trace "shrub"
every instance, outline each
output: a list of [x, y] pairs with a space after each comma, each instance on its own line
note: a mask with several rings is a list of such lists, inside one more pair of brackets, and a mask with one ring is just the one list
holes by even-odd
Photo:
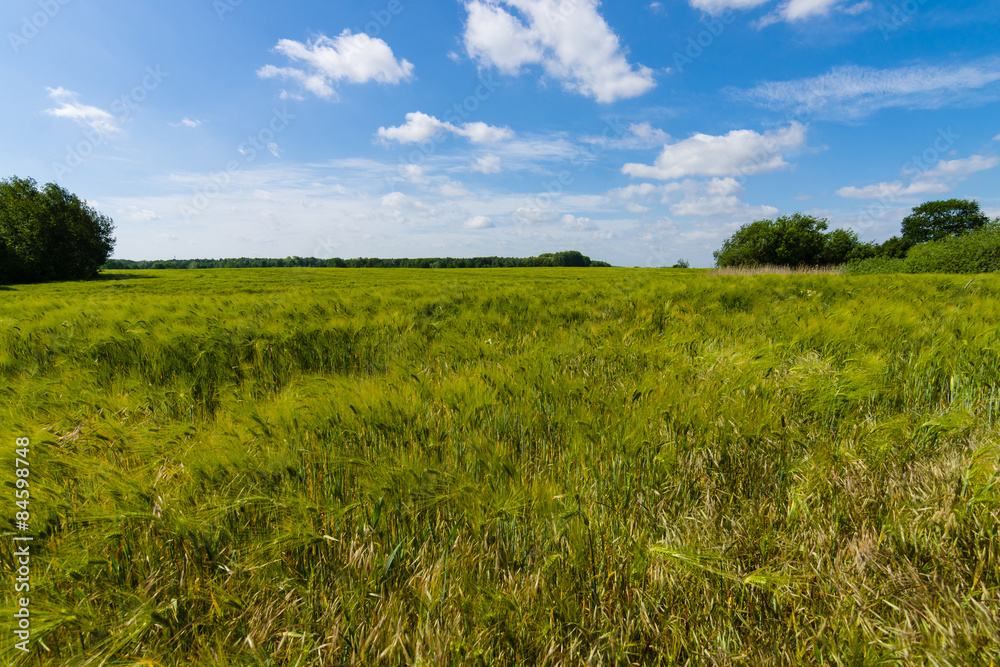
[[796, 213], [790, 216], [782, 216], [774, 220], [759, 220], [743, 226], [731, 237], [725, 241], [721, 249], [713, 253], [717, 267], [775, 265], [800, 266], [818, 263], [826, 245], [827, 220]]
[[997, 271], [1000, 267], [1000, 224], [990, 224], [986, 226], [961, 236], [947, 237], [941, 240], [928, 242], [911, 248], [907, 256], [906, 263], [908, 271], [915, 273], [981, 273]]

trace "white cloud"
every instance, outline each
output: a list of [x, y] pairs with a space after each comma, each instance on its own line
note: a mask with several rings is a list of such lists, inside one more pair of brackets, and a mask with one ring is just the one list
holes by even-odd
[[891, 182], [884, 182], [859, 188], [852, 186], [840, 188], [835, 194], [845, 198], [858, 199], [885, 199], [890, 200], [905, 196], [921, 194], [937, 194], [948, 191], [948, 187], [940, 185], [930, 187], [926, 184], [913, 184], [906, 186], [900, 180]]
[[382, 142], [395, 141], [399, 143], [420, 143], [430, 140], [440, 133], [447, 132], [467, 138], [471, 143], [495, 143], [513, 138], [514, 133], [510, 128], [491, 126], [479, 121], [457, 126], [418, 111], [405, 114], [406, 121], [402, 126], [388, 127], [380, 127], [377, 131], [377, 135]]
[[495, 143], [513, 138], [514, 132], [506, 127], [501, 128], [476, 121], [478, 122], [465, 123], [460, 127], [452, 129], [455, 133], [465, 137], [471, 142], [476, 144], [487, 143]]
[[[759, 29], [781, 21], [794, 22], [816, 17], [827, 16], [835, 9], [851, 15], [857, 15], [873, 7], [870, 1], [865, 0], [846, 7], [842, 5], [843, 0], [787, 0], [783, 4], [755, 24]], [[690, 0], [691, 6], [714, 15], [720, 14], [726, 10], [733, 9], [746, 10], [755, 8], [765, 4], [771, 0]]]
[[995, 58], [957, 66], [915, 66], [881, 70], [853, 65], [835, 68], [826, 74], [806, 79], [763, 83], [751, 89], [727, 91], [732, 98], [770, 109], [793, 109], [798, 112], [837, 118], [859, 118], [884, 108], [898, 107], [930, 109], [991, 100], [997, 97], [997, 86], [992, 85], [1000, 80], [1000, 59]]
[[769, 0], [690, 0], [690, 5], [695, 8], [706, 12], [715, 15], [719, 14], [728, 9], [751, 9], [771, 1]]
[[646, 149], [665, 145], [670, 139], [670, 135], [661, 129], [655, 128], [648, 122], [630, 124], [620, 136], [611, 138], [606, 136], [594, 136], [584, 137], [582, 140], [606, 150], [612, 149], [627, 150]]
[[[641, 95], [655, 86], [651, 69], [640, 65], [635, 67], [628, 62], [617, 35], [612, 31], [598, 11], [597, 0], [471, 0], [465, 4], [468, 14], [464, 37], [467, 54], [482, 65], [495, 67], [505, 74], [516, 75], [526, 65], [541, 65], [548, 76], [561, 81], [566, 89], [605, 103]], [[524, 21], [510, 13], [507, 8], [516, 10]]]
[[[668, 184], [665, 189], [675, 186], [672, 191], [665, 191], [665, 200], [671, 202], [671, 213], [676, 216], [686, 216], [708, 218], [746, 219], [751, 218], [758, 219], [773, 216], [778, 213], [778, 209], [770, 206], [755, 206], [747, 204], [740, 200], [739, 196], [744, 194], [744, 189], [733, 177], [706, 181], [686, 180], [680, 183]], [[673, 198], [680, 195], [679, 201]]]
[[555, 221], [558, 217], [556, 213], [551, 210], [534, 207], [520, 207], [514, 211], [514, 216], [518, 218], [521, 222], [528, 224], [541, 224]]
[[872, 3], [868, 0], [864, 0], [853, 5], [843, 8], [843, 12], [850, 15], [855, 16], [859, 15], [864, 12], [872, 9], [873, 7]]
[[499, 157], [492, 154], [490, 154], [479, 158], [478, 157], [471, 170], [485, 174], [490, 174], [499, 173], [501, 170], [501, 161]]
[[974, 155], [967, 158], [947, 161], [942, 160], [933, 168], [918, 174], [907, 186], [901, 181], [884, 182], [862, 187], [850, 186], [841, 188], [835, 193], [842, 197], [856, 199], [880, 199], [891, 200], [902, 197], [929, 194], [940, 194], [948, 192], [959, 182], [976, 172], [988, 170], [1000, 165], [1000, 158]]
[[168, 124], [174, 127], [197, 128], [205, 121], [201, 120], [193, 120], [186, 117], [180, 121], [176, 123], [171, 122]]
[[1000, 141], [1000, 134], [999, 134], [993, 138], [993, 141]]
[[398, 209], [408, 208], [411, 200], [404, 194], [397, 191], [388, 194], [382, 197], [381, 202], [383, 207]]
[[679, 142], [665, 146], [654, 165], [628, 163], [622, 167], [622, 172], [635, 177], [671, 180], [692, 176], [722, 176], [741, 175], [745, 176], [779, 170], [788, 166], [782, 155], [783, 150], [800, 148], [804, 145], [807, 127], [794, 121], [789, 127], [760, 134], [751, 130], [735, 130], [721, 136], [698, 134]]
[[778, 10], [783, 19], [790, 22], [802, 20], [819, 16], [826, 16], [842, 0], [789, 0]]
[[104, 136], [119, 133], [121, 129], [116, 118], [109, 112], [94, 106], [82, 104], [78, 99], [77, 93], [58, 87], [60, 88], [47, 88], [50, 97], [60, 105], [56, 108], [44, 110], [45, 114], [60, 118], [67, 118], [93, 130]]
[[460, 182], [452, 181], [447, 181], [439, 187], [439, 192], [444, 196], [450, 198], [461, 197], [469, 194]]
[[563, 228], [574, 231], [593, 231], [599, 229], [595, 222], [587, 217], [579, 217], [569, 214], [565, 214], [560, 218], [560, 222]]
[[407, 164], [401, 166], [400, 170], [403, 176], [409, 181], [413, 183], [421, 183], [425, 181], [424, 175], [425, 171], [421, 166], [413, 164]]
[[635, 200], [650, 202], [656, 201], [670, 206], [671, 214], [679, 217], [712, 218], [731, 220], [768, 217], [777, 214], [778, 210], [770, 206], [756, 206], [745, 203], [739, 197], [745, 193], [745, 189], [734, 177], [703, 179], [686, 179], [658, 185], [648, 183], [636, 184], [612, 190], [608, 194], [610, 198], [627, 201], [626, 209], [633, 212], [647, 212], [650, 208], [636, 204]]
[[306, 69], [267, 65], [256, 72], [262, 78], [277, 78], [294, 80], [307, 90], [320, 97], [337, 99], [333, 84], [344, 80], [354, 83], [365, 83], [373, 80], [380, 83], [397, 84], [412, 77], [413, 64], [406, 60], [397, 60], [387, 43], [364, 33], [352, 34], [350, 30], [345, 30], [334, 39], [321, 35], [314, 41], [303, 43], [288, 39], [281, 39], [273, 50], [293, 61], [305, 63]]
[[464, 227], [471, 229], [479, 229], [490, 228], [495, 226], [491, 219], [485, 216], [480, 215], [478, 216], [474, 216], [470, 218], [464, 223]]

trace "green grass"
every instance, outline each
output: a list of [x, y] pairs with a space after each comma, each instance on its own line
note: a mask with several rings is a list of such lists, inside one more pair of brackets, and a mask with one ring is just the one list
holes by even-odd
[[[990, 665], [1000, 661], [1000, 562], [997, 416], [1000, 409], [1000, 277], [804, 275], [716, 276], [685, 270], [219, 270], [112, 272], [114, 280], [15, 287], [0, 293], [0, 470], [5, 486], [0, 660], [15, 665], [480, 665], [881, 664]], [[32, 652], [14, 650], [14, 439], [31, 437]]]

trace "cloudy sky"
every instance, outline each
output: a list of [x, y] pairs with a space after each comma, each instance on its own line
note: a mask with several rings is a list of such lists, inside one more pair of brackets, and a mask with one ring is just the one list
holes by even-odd
[[713, 252], [740, 224], [802, 210], [858, 232], [863, 240], [882, 240], [896, 233], [908, 209], [929, 199], [976, 198], [990, 215], [1000, 215], [1000, 8], [996, 0], [671, 0], [599, 3], [595, 0], [395, 0], [278, 3], [272, 0], [189, 0], [167, 3], [83, 0], [5, 0], [1, 7], [0, 175], [58, 182], [116, 220], [116, 257], [137, 259], [251, 256], [524, 256], [570, 248], [620, 266], [660, 266], [685, 258], [695, 266], [711, 266]]

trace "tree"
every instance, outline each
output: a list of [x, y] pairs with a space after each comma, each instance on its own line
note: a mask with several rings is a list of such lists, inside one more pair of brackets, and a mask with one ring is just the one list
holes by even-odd
[[817, 259], [816, 264], [829, 266], [842, 264], [849, 260], [861, 244], [857, 235], [854, 231], [845, 229], [835, 229], [826, 235], [823, 251]]
[[0, 181], [0, 282], [30, 282], [89, 278], [95, 276], [114, 248], [113, 221], [58, 185], [51, 183], [39, 189], [34, 179], [12, 178]]
[[914, 208], [911, 214], [902, 221], [902, 238], [913, 245], [952, 236], [957, 236], [970, 232], [989, 223], [989, 218], [980, 211], [978, 202], [968, 200], [953, 199], [927, 202]]
[[775, 265], [802, 266], [821, 263], [827, 239], [824, 233], [828, 226], [827, 220], [799, 213], [788, 216], [782, 216], [774, 220], [759, 220], [745, 225], [725, 241], [721, 249], [713, 253], [718, 267]]

